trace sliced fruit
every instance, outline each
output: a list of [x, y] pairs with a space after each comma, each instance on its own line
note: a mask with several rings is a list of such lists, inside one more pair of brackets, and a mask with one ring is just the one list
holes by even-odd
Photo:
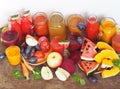
[[63, 40], [61, 41], [60, 41], [57, 43], [64, 46], [64, 48], [68, 48], [70, 43], [70, 41], [68, 40]]
[[97, 44], [98, 49], [103, 50], [107, 49], [110, 50], [115, 51], [108, 43], [104, 42], [97, 42], [96, 46]]
[[111, 60], [115, 59], [119, 59], [119, 57], [115, 51], [107, 50], [103, 50], [95, 56], [94, 59], [96, 62], [101, 63], [103, 59], [108, 58]]
[[101, 68], [109, 68], [110, 66], [110, 69], [113, 65], [112, 60], [110, 60], [106, 58], [102, 60], [102, 63]]
[[88, 60], [90, 61], [95, 60], [93, 59], [96, 54], [97, 54], [97, 51], [95, 50], [96, 48], [96, 46], [93, 42], [86, 38], [84, 38], [84, 43], [83, 43], [81, 51], [83, 51], [81, 55], [81, 59], [84, 60]]
[[43, 66], [41, 70], [41, 75], [44, 80], [51, 80], [53, 78], [53, 74], [49, 67], [47, 66]]
[[27, 45], [31, 46], [35, 46], [39, 43], [38, 42], [35, 38], [30, 35], [26, 35], [26, 39], [25, 37]]
[[56, 69], [55, 73], [58, 79], [62, 81], [66, 81], [70, 76], [70, 75], [71, 74], [62, 68], [57, 68], [57, 71]]
[[102, 71], [102, 78], [106, 78], [111, 77], [117, 75], [120, 71], [118, 67], [113, 67], [112, 69], [108, 70], [106, 69]]
[[93, 61], [83, 61], [83, 60], [78, 63], [79, 68], [83, 70], [86, 74], [88, 76], [92, 75], [97, 69], [99, 65], [97, 62]]

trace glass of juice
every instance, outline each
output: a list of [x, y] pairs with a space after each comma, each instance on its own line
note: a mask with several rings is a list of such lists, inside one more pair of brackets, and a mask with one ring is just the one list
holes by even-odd
[[20, 64], [21, 60], [20, 49], [19, 47], [14, 45], [15, 46], [9, 46], [5, 51], [7, 57], [10, 64], [12, 65], [16, 65]]
[[74, 32], [80, 34], [81, 36], [82, 32], [78, 27], [77, 25], [81, 22], [84, 22], [83, 17], [81, 15], [77, 14], [73, 14], [69, 16], [67, 20], [68, 29], [70, 32]]
[[120, 53], [120, 34], [115, 34], [112, 38], [112, 46], [119, 55]]
[[86, 24], [86, 34], [89, 39], [93, 41], [96, 41], [98, 37], [99, 31], [99, 25], [97, 21], [97, 17], [94, 15], [93, 15], [89, 16], [89, 17]]
[[33, 23], [35, 27], [35, 32], [36, 32], [38, 36], [44, 36], [42, 35], [47, 36], [49, 32], [48, 29], [48, 21], [46, 13], [42, 12], [40, 12], [36, 13], [33, 17]]
[[116, 34], [117, 29], [116, 24], [114, 19], [109, 17], [104, 18], [101, 22], [101, 24], [99, 30], [99, 34], [101, 35], [99, 35], [101, 40], [107, 42], [107, 43], [111, 43], [111, 42], [112, 37]]
[[64, 15], [63, 17], [62, 13], [58, 12], [54, 12], [50, 14], [49, 23], [49, 30], [50, 40], [51, 40], [55, 37], [62, 37], [63, 41], [66, 37], [66, 27], [64, 19]]
[[6, 30], [6, 31], [2, 33], [2, 40], [5, 46], [9, 46], [17, 44], [17, 43], [19, 39], [19, 35], [17, 31], [13, 30]]

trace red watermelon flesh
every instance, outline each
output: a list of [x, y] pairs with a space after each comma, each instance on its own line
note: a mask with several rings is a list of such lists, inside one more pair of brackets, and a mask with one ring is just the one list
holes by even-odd
[[85, 72], [87, 76], [89, 76], [93, 74], [97, 69], [99, 66], [99, 64], [97, 62], [93, 61], [87, 61], [81, 60], [83, 61], [79, 61], [78, 65], [81, 70]]
[[88, 61], [93, 60], [94, 57], [97, 53], [96, 48], [96, 44], [95, 44], [91, 41], [88, 39], [84, 37], [84, 42], [81, 49], [82, 52], [81, 57], [82, 60], [90, 60]]

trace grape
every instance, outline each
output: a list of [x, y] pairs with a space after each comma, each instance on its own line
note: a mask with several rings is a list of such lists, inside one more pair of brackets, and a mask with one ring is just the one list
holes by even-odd
[[21, 53], [25, 51], [25, 48], [22, 46], [20, 49]]
[[90, 82], [95, 83], [96, 83], [98, 79], [94, 76], [89, 76], [88, 79]]
[[67, 40], [76, 40], [79, 35], [79, 34], [72, 32], [67, 35]]
[[36, 63], [37, 59], [36, 57], [32, 57], [29, 59], [29, 63], [33, 63], [32, 64]]
[[0, 60], [4, 59], [6, 57], [5, 53], [0, 53]]

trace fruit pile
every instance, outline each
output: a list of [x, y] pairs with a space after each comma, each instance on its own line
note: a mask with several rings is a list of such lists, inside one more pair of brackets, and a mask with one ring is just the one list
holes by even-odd
[[[93, 76], [96, 74], [101, 74], [102, 78], [105, 78], [117, 75], [120, 71], [120, 59], [118, 55], [114, 49], [113, 50], [112, 46], [105, 42], [99, 40], [94, 34], [89, 34], [92, 32], [87, 32], [90, 36], [92, 38], [89, 38], [86, 34], [87, 25], [84, 24], [86, 23], [81, 22], [77, 24], [76, 23], [76, 27], [84, 34], [80, 34], [73, 32], [68, 31], [66, 39], [64, 40], [60, 37], [55, 37], [50, 41], [48, 36], [40, 36], [36, 35], [36, 33], [33, 28], [30, 28], [32, 23], [32, 20], [30, 24], [30, 25], [26, 27], [26, 24], [22, 25], [22, 28], [30, 29], [33, 31], [29, 32], [24, 32], [26, 30], [23, 30], [24, 33], [24, 37], [22, 41], [17, 45], [20, 49], [21, 61], [20, 63], [22, 67], [23, 75], [27, 78], [25, 79], [29, 79], [29, 71], [32, 71], [33, 75], [38, 77], [34, 77], [39, 80], [40, 76], [45, 80], [51, 80], [55, 74], [58, 79], [62, 81], [66, 81], [70, 76], [73, 76], [74, 79], [80, 83], [86, 84], [85, 83], [85, 81], [77, 76], [75, 73], [76, 69], [76, 65], [77, 66], [87, 75], [89, 80], [94, 83], [97, 82], [97, 78]], [[1, 53], [0, 56], [0, 60], [4, 59], [6, 55], [5, 53]], [[35, 71], [33, 66], [38, 66], [41, 65], [43, 66], [40, 66], [41, 70], [39, 70]], [[96, 21], [94, 17], [92, 20], [92, 21]], [[19, 42], [21, 39], [22, 38], [19, 38]], [[27, 14], [28, 16], [28, 12], [26, 12]], [[4, 30], [6, 27], [2, 29]], [[26, 14], [23, 15], [26, 16]], [[99, 28], [97, 27], [96, 27], [97, 29]]]

